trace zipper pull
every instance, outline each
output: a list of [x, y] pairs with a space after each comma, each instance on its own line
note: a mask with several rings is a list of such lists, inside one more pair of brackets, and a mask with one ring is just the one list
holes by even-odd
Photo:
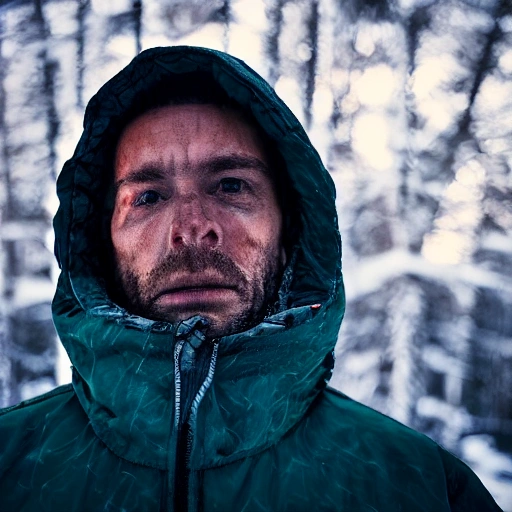
[[208, 320], [200, 316], [195, 316], [179, 323], [176, 330], [176, 339], [179, 341], [184, 341], [184, 343], [180, 359], [180, 366], [182, 371], [187, 372], [193, 369], [196, 362], [197, 356], [196, 352], [206, 339], [205, 331], [209, 324]]
[[181, 340], [189, 338], [192, 333], [196, 333], [195, 334], [199, 341], [199, 346], [205, 338], [204, 332], [209, 325], [209, 321], [205, 318], [197, 315], [185, 320], [179, 322], [176, 328], [175, 337], [177, 340]]

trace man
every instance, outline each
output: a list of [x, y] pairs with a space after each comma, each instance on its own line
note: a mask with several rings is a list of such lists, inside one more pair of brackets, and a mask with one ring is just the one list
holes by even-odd
[[344, 309], [340, 246], [332, 182], [297, 120], [262, 79], [241, 61], [221, 53], [199, 48], [156, 48], [142, 53], [91, 100], [85, 116], [84, 133], [72, 159], [66, 163], [57, 183], [61, 204], [55, 220], [56, 254], [62, 269], [53, 306], [56, 327], [73, 363], [73, 383], [4, 411], [0, 419], [0, 511], [148, 511], [167, 510], [190, 511], [498, 511], [498, 506], [468, 467], [427, 438], [325, 387], [333, 366], [332, 354]]

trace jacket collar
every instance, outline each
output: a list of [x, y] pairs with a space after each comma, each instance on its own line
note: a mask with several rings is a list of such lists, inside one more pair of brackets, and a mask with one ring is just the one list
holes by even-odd
[[[217, 466], [260, 451], [276, 442], [299, 421], [330, 376], [333, 362], [331, 355], [339, 327], [339, 302], [319, 306], [304, 306], [276, 314], [249, 331], [219, 339], [210, 373], [193, 407], [197, 408], [191, 416], [193, 442], [190, 463], [196, 469]], [[177, 326], [124, 315], [117, 311], [102, 307], [84, 314], [72, 309], [56, 318], [58, 331], [65, 334], [62, 340], [74, 363], [73, 383], [75, 390], [96, 434], [115, 454], [132, 462], [161, 469], [168, 469], [177, 434], [176, 413], [177, 393], [175, 368], [177, 347], [186, 344], [197, 349], [204, 341], [196, 322], [188, 326], [186, 321]]]

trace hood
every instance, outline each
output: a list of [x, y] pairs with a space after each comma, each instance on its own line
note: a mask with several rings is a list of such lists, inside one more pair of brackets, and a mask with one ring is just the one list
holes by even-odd
[[54, 220], [56, 255], [61, 271], [53, 304], [54, 323], [73, 364], [73, 385], [96, 433], [114, 453], [130, 461], [163, 469], [168, 468], [179, 404], [175, 363], [186, 342], [197, 348], [203, 342], [200, 317], [176, 324], [150, 320], [130, 314], [111, 299], [105, 284], [105, 255], [110, 249], [104, 238], [107, 198], [114, 146], [126, 116], [142, 93], [158, 83], [179, 74], [200, 71], [209, 75], [241, 109], [248, 111], [273, 142], [286, 164], [284, 181], [297, 195], [300, 232], [280, 290], [281, 310], [250, 330], [216, 340], [207, 377], [191, 407], [195, 407], [194, 430], [196, 440], [190, 464], [200, 467], [218, 465], [258, 451], [278, 441], [300, 419], [330, 376], [333, 363], [332, 355], [345, 306], [341, 269], [341, 243], [338, 228], [333, 182], [297, 119], [268, 84], [242, 61], [219, 51], [192, 47], [155, 48], [142, 52], [91, 99], [85, 114], [84, 131], [72, 158], [64, 165], [56, 187], [61, 204]]

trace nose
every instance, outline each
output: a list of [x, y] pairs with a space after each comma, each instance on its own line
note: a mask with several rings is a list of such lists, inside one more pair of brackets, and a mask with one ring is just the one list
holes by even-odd
[[212, 212], [209, 212], [204, 200], [194, 194], [183, 197], [177, 197], [172, 200], [174, 210], [173, 221], [171, 226], [170, 239], [171, 246], [174, 248], [187, 245], [194, 245], [212, 249], [221, 245], [222, 241], [222, 232], [219, 224], [213, 217]]

